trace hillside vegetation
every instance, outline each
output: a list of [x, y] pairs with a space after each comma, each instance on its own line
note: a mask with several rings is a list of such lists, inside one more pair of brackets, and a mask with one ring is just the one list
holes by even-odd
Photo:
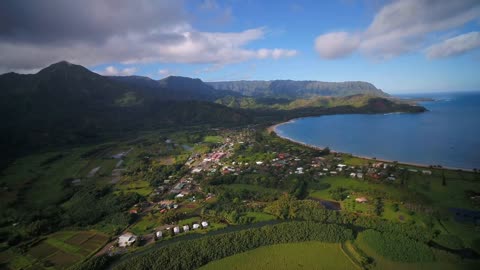
[[287, 110], [291, 110], [305, 108], [315, 108], [313, 107], [329, 108], [343, 106], [350, 106], [356, 108], [369, 105], [369, 100], [379, 98], [377, 99], [389, 100], [385, 98], [370, 94], [359, 94], [355, 95], [341, 97], [323, 96], [317, 96], [309, 98], [290, 99], [274, 98], [259, 98], [240, 96], [242, 97], [234, 96], [226, 96], [215, 101], [218, 103], [232, 108], [255, 109], [264, 109]]
[[260, 97], [271, 96], [293, 99], [300, 98], [307, 98], [315, 96], [346, 96], [360, 94], [370, 94], [378, 96], [388, 96], [387, 94], [376, 88], [372, 83], [358, 81], [340, 82], [305, 81], [283, 80], [274, 80], [272, 81], [236, 81], [214, 82], [208, 82], [209, 85], [219, 90], [227, 90], [234, 91], [246, 96]]

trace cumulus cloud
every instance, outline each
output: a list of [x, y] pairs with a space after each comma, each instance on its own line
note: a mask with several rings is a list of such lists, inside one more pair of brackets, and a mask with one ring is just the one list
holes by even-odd
[[329, 59], [344, 57], [356, 50], [366, 55], [376, 58], [384, 59], [393, 57], [420, 49], [425, 46], [428, 35], [453, 29], [461, 26], [480, 17], [480, 1], [476, 0], [450, 1], [432, 0], [397, 0], [383, 7], [375, 16], [368, 28], [358, 33], [334, 32], [318, 36], [315, 42], [316, 49], [320, 56]]
[[203, 32], [196, 29], [191, 25], [183, 5], [183, 1], [125, 0], [112, 1], [106, 0], [101, 1], [93, 0], [76, 1], [48, 0], [42, 1], [28, 0], [22, 1], [6, 0], [0, 2], [0, 71], [36, 69], [61, 60], [65, 60], [88, 66], [114, 62], [129, 64], [145, 63], [149, 62], [176, 63], [229, 64], [255, 59], [290, 57], [296, 55], [296, 51], [285, 49], [247, 49], [246, 45], [265, 37], [265, 28], [254, 28], [238, 32]]
[[431, 59], [448, 57], [463, 54], [467, 52], [475, 49], [480, 48], [480, 32], [471, 32], [469, 33], [463, 34], [446, 40], [440, 43], [435, 44], [429, 47], [426, 51], [427, 57]]
[[315, 41], [315, 48], [322, 58], [333, 59], [347, 56], [357, 49], [359, 45], [359, 39], [354, 35], [352, 35], [346, 32], [334, 32], [323, 35], [317, 37]]
[[111, 76], [129, 76], [135, 74], [137, 70], [137, 68], [133, 67], [128, 67], [121, 69], [119, 69], [113, 66], [107, 66], [104, 71], [99, 72], [104, 75]]

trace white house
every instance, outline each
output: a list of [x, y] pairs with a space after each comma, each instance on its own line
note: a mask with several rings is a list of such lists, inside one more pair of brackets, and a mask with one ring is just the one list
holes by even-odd
[[118, 245], [121, 247], [127, 247], [132, 245], [137, 240], [137, 236], [136, 236], [131, 233], [126, 233], [122, 235], [121, 235], [118, 240]]
[[194, 225], [193, 223], [193, 228], [194, 230], [199, 228], [200, 226], [200, 225], [195, 223]]
[[184, 225], [183, 227], [183, 231], [186, 232], [188, 232], [190, 229], [189, 225]]
[[176, 195], [175, 198], [183, 198], [185, 195], [181, 193], [180, 193]]
[[180, 228], [177, 226], [173, 228], [174, 235], [175, 234], [179, 234], [180, 232]]
[[159, 238], [162, 238], [163, 233], [161, 232], [163, 231], [158, 231], [156, 232], [156, 236], [159, 240]]
[[209, 227], [208, 226], [208, 222], [204, 221], [202, 221], [201, 224], [203, 228]]
[[352, 173], [354, 172], [350, 173], [350, 176], [351, 178], [355, 178], [356, 177], [356, 173]]
[[304, 173], [303, 168], [304, 167], [298, 167], [295, 172], [295, 174], [303, 174]]
[[193, 170], [192, 168], [192, 173], [196, 174], [194, 173], [200, 173], [202, 170], [202, 168], [194, 168]]
[[264, 163], [261, 161], [257, 161], [256, 164], [258, 165], [262, 165]]
[[357, 173], [357, 178], [362, 179], [363, 177], [363, 173]]
[[426, 175], [430, 175], [433, 173], [429, 170], [422, 170], [422, 174]]

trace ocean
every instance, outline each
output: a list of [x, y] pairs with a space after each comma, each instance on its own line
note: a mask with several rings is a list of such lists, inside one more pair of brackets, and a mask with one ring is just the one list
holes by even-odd
[[309, 117], [295, 120], [276, 126], [277, 135], [296, 141], [320, 147], [328, 147], [332, 150], [360, 156], [375, 157], [379, 159], [394, 160], [399, 162], [414, 163], [466, 169], [480, 169], [480, 92], [471, 92], [469, 93], [451, 93], [402, 95], [401, 98], [416, 97], [423, 97], [436, 99], [432, 102], [422, 102], [421, 105], [427, 108], [429, 112], [414, 114], [402, 113], [367, 115], [357, 114]]

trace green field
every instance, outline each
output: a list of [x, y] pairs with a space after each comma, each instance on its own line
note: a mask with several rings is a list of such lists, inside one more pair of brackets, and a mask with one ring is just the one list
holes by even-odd
[[206, 270], [221, 270], [234, 269], [239, 270], [243, 269], [247, 270], [258, 269], [272, 270], [293, 269], [320, 269], [331, 270], [340, 269], [344, 270], [357, 269], [355, 265], [350, 261], [342, 251], [340, 244], [334, 244], [318, 242], [304, 242], [300, 243], [281, 244], [263, 247], [242, 253], [209, 263], [199, 269]]
[[223, 138], [220, 136], [205, 136], [204, 138], [204, 142], [209, 143], [219, 143], [223, 142]]
[[266, 213], [260, 212], [246, 212], [245, 215], [247, 218], [251, 218], [253, 219], [252, 222], [262, 222], [267, 221], [274, 220], [277, 218], [274, 216]]
[[460, 258], [452, 254], [436, 250], [433, 250], [435, 259], [435, 261], [429, 262], [416, 262], [414, 263], [398, 262], [393, 261], [379, 254], [376, 250], [379, 247], [372, 246], [361, 233], [353, 243], [368, 256], [374, 259], [374, 263], [371, 269], [379, 270], [383, 269], [402, 270], [400, 269], [427, 270], [431, 269], [434, 270], [441, 269], [439, 270], [472, 269], [478, 269], [479, 265], [478, 261], [461, 260]]
[[12, 269], [65, 269], [81, 261], [91, 255], [106, 243], [108, 239], [107, 235], [93, 231], [61, 231], [50, 235], [44, 239], [30, 246], [25, 253], [21, 253], [14, 250], [9, 250], [0, 256], [0, 263], [5, 263], [6, 266]]

